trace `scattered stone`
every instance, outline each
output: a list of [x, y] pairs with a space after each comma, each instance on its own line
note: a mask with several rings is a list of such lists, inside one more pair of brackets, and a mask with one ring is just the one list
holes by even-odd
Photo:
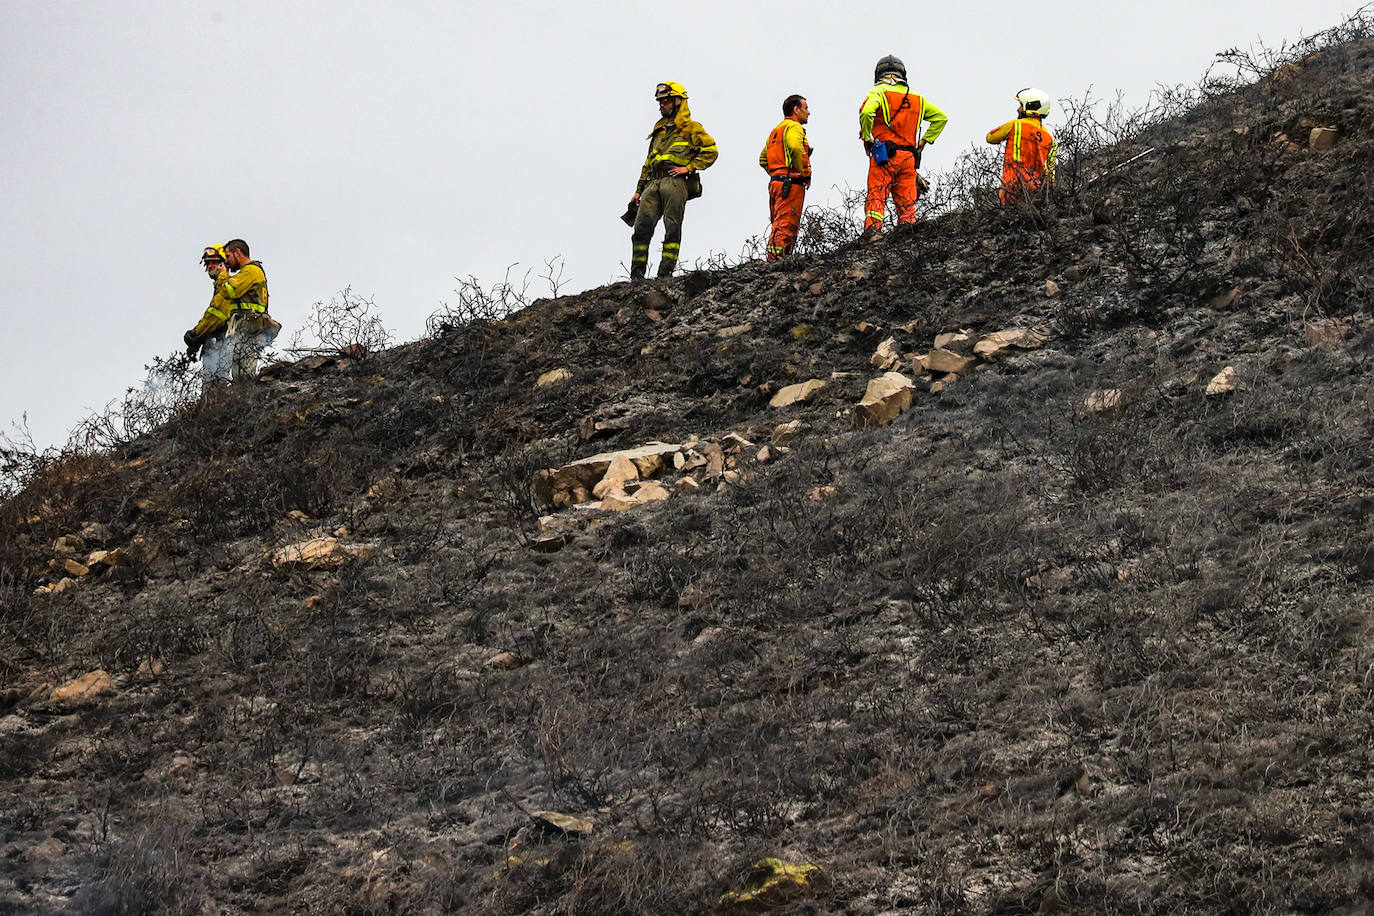
[[550, 533], [535, 538], [531, 543], [532, 548], [537, 552], [546, 553], [555, 553], [564, 548], [570, 541], [570, 536], [565, 533]]
[[931, 394], [937, 394], [941, 392], [958, 380], [960, 376], [956, 373], [951, 373], [932, 382], [928, 389]]
[[540, 811], [532, 813], [531, 818], [536, 826], [545, 831], [559, 833], [570, 836], [587, 836], [593, 834], [594, 826], [592, 822], [556, 812], [550, 811]]
[[724, 328], [717, 331], [717, 337], [724, 339], [730, 339], [747, 333], [753, 330], [752, 322]]
[[116, 687], [110, 675], [105, 670], [96, 670], [73, 680], [53, 690], [48, 699], [59, 702], [79, 703], [115, 693]]
[[1309, 148], [1315, 151], [1324, 151], [1333, 148], [1337, 137], [1337, 129], [1332, 127], [1313, 127], [1309, 136]]
[[316, 594], [309, 597], [303, 601], [303, 606], [308, 609], [313, 610], [317, 609], [323, 605], [325, 597], [321, 594]]
[[771, 435], [770, 440], [773, 445], [784, 445], [792, 441], [802, 434], [805, 428], [801, 420], [795, 420], [776, 426]]
[[1061, 288], [1054, 280], [1046, 280], [1045, 285], [1045, 294], [1047, 298], [1057, 298], [1061, 293]]
[[601, 501], [600, 508], [611, 511], [624, 511], [650, 502], [666, 500], [670, 497], [669, 491], [660, 483], [656, 481], [647, 481], [640, 485], [633, 494], [628, 494], [623, 491], [612, 491], [607, 493]]
[[557, 368], [541, 374], [536, 382], [536, 387], [543, 388], [554, 386], [573, 379], [572, 372], [565, 368]]
[[973, 356], [976, 340], [971, 331], [964, 330], [957, 332], [949, 332], [936, 335], [933, 346], [937, 350], [945, 350], [953, 352], [961, 356], [968, 357]]
[[66, 535], [58, 538], [54, 543], [53, 549], [56, 554], [67, 554], [84, 553], [87, 549], [86, 543], [83, 539], [76, 535]]
[[913, 320], [898, 326], [897, 329], [907, 334], [914, 334], [919, 326], [919, 320]]
[[811, 396], [825, 387], [826, 381], [813, 379], [802, 383], [787, 386], [779, 390], [768, 403], [771, 408], [781, 408], [806, 401]]
[[135, 673], [135, 677], [142, 680], [151, 680], [161, 676], [165, 670], [165, 664], [160, 658], [153, 656], [149, 656], [141, 661]]
[[750, 448], [755, 444], [735, 432], [731, 432], [726, 434], [721, 438], [720, 443], [723, 448], [732, 450], [739, 449]]
[[579, 422], [579, 438], [585, 441], [600, 437], [610, 437], [620, 432], [624, 429], [620, 424], [612, 422], [598, 421], [589, 415], [582, 418]]
[[608, 493], [599, 503], [600, 508], [607, 511], [624, 511], [633, 508], [640, 503], [635, 498], [621, 491]]
[[33, 594], [40, 595], [46, 594], [51, 595], [56, 595], [65, 592], [76, 584], [76, 580], [69, 577], [65, 577], [57, 582], [46, 586], [39, 586]]
[[662, 321], [662, 315], [657, 309], [646, 309], [644, 312], [645, 317], [654, 323], [658, 323]]
[[298, 509], [294, 509], [287, 513], [287, 519], [293, 521], [301, 523], [309, 522], [313, 520], [308, 514]]
[[486, 668], [497, 670], [510, 670], [519, 667], [522, 663], [521, 657], [516, 653], [509, 651], [505, 651], [489, 658], [484, 664]]
[[605, 474], [600, 481], [594, 485], [592, 492], [593, 498], [602, 498], [612, 491], [624, 490], [627, 482], [639, 480], [639, 470], [635, 463], [623, 454], [619, 454], [614, 456]]
[[724, 472], [725, 458], [722, 448], [714, 443], [705, 443], [700, 446], [700, 451], [706, 460], [707, 474], [712, 477], [719, 477]]
[[1033, 350], [1042, 348], [1047, 340], [1046, 336], [1029, 330], [1016, 328], [996, 332], [982, 337], [974, 347], [974, 355], [988, 360], [999, 357], [1014, 349]]
[[87, 565], [92, 568], [99, 567], [110, 569], [127, 567], [132, 564], [128, 553], [122, 547], [107, 551], [103, 550], [94, 551], [90, 554], [87, 561]]
[[1228, 365], [1208, 383], [1204, 394], [1208, 397], [1213, 397], [1225, 395], [1233, 392], [1237, 386], [1235, 378], [1236, 373], [1234, 367]]
[[950, 350], [940, 349], [934, 349], [927, 354], [924, 360], [924, 365], [927, 370], [932, 372], [964, 374], [975, 365], [978, 360], [963, 356]]
[[761, 463], [769, 463], [772, 459], [772, 451], [768, 445], [764, 445], [758, 452], [756, 455], [756, 460]]
[[826, 285], [824, 281], [816, 281], [809, 286], [809, 292], [813, 295], [820, 295], [825, 291]]
[[592, 499], [592, 489], [606, 474], [615, 457], [623, 457], [634, 463], [641, 478], [652, 477], [663, 465], [664, 461], [683, 449], [678, 445], [656, 442], [637, 448], [599, 454], [573, 462], [560, 468], [540, 471], [536, 476], [532, 486], [536, 504], [567, 508]]
[[1348, 333], [1349, 327], [1345, 322], [1338, 319], [1327, 319], [1305, 323], [1304, 330], [1307, 346], [1315, 348], [1331, 348], [1340, 344]]
[[855, 280], [864, 280], [869, 279], [871, 275], [871, 271], [865, 268], [852, 268], [846, 271], [846, 276]]
[[889, 337], [880, 344], [870, 359], [871, 364], [876, 368], [882, 370], [893, 370], [901, 361], [902, 357], [897, 345], [895, 337]]
[[765, 858], [755, 863], [751, 871], [738, 888], [722, 895], [718, 902], [749, 912], [782, 909], [791, 901], [813, 892], [825, 882], [825, 874], [819, 865], [811, 864], [793, 865], [776, 858]]
[[870, 334], [879, 332], [882, 328], [866, 321], [860, 321], [854, 325], [854, 329], [862, 334]]
[[274, 567], [283, 568], [331, 569], [340, 567], [353, 560], [367, 557], [376, 550], [375, 545], [369, 544], [344, 545], [336, 537], [322, 536], [285, 546], [274, 552], [272, 559]]
[[854, 426], [859, 427], [875, 427], [887, 425], [900, 414], [911, 407], [913, 383], [906, 376], [896, 372], [889, 372], [869, 382], [863, 399], [854, 410]]
[[1085, 407], [1092, 412], [1105, 412], [1115, 410], [1121, 407], [1124, 401], [1124, 395], [1122, 389], [1100, 389], [1089, 393], [1085, 399]]
[[677, 605], [684, 608], [696, 606], [702, 602], [704, 597], [695, 584], [689, 584], [679, 595], [677, 601]]
[[646, 481], [635, 491], [634, 496], [638, 503], [667, 500], [670, 496], [669, 490], [657, 481]]
[[681, 478], [676, 482], [675, 487], [680, 495], [686, 496], [696, 494], [700, 489], [700, 483], [693, 477], [687, 476]]
[[78, 578], [84, 577], [90, 574], [89, 568], [73, 558], [69, 558], [64, 561], [63, 568], [70, 576]]

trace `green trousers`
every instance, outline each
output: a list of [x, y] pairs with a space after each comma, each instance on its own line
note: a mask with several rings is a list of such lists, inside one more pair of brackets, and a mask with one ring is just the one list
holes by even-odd
[[664, 224], [663, 248], [657, 275], [661, 279], [671, 276], [678, 261], [687, 195], [686, 178], [669, 176], [649, 181], [641, 194], [632, 234], [632, 254], [630, 275], [632, 279], [643, 279], [646, 273], [650, 241], [660, 217]]

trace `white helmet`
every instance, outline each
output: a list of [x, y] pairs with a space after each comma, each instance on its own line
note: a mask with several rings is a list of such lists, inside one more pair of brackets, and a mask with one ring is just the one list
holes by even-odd
[[1035, 88], [1025, 88], [1016, 94], [1016, 99], [1024, 109], [1027, 114], [1039, 117], [1048, 115], [1051, 105], [1050, 97], [1042, 90]]

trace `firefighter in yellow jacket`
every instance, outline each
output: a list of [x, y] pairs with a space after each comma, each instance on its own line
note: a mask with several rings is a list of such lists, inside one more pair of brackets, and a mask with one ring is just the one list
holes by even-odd
[[657, 85], [655, 95], [661, 116], [649, 136], [649, 149], [630, 208], [635, 211], [632, 236], [631, 281], [645, 279], [650, 241], [660, 217], [664, 223], [664, 241], [657, 276], [662, 279], [671, 276], [679, 258], [682, 224], [687, 200], [701, 195], [700, 180], [696, 173], [716, 162], [718, 150], [714, 140], [690, 114], [685, 88], [679, 83], [668, 81]]
[[231, 356], [231, 376], [234, 381], [255, 377], [258, 356], [276, 337], [282, 326], [268, 315], [268, 291], [266, 278], [260, 261], [250, 259], [249, 246], [243, 239], [234, 239], [223, 245], [226, 264], [234, 273], [221, 273], [216, 281], [216, 291], [230, 308], [225, 341]]
[[187, 356], [194, 359], [199, 352], [202, 366], [202, 377], [205, 382], [228, 382], [230, 378], [230, 361], [225, 341], [229, 316], [232, 307], [228, 304], [218, 286], [218, 279], [227, 270], [223, 245], [211, 245], [204, 248], [201, 262], [212, 283], [212, 299], [198, 323], [184, 334], [183, 340], [187, 347]]
[[811, 183], [811, 147], [806, 138], [805, 124], [809, 121], [809, 105], [804, 97], [795, 94], [787, 97], [783, 103], [784, 120], [771, 132], [759, 157], [759, 163], [769, 174], [770, 231], [766, 247], [767, 261], [778, 260], [792, 251], [798, 235], [806, 191]]

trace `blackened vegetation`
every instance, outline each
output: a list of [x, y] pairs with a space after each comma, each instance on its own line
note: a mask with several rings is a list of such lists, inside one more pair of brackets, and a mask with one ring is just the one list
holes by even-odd
[[[974, 200], [881, 243], [817, 249], [799, 262], [702, 273], [667, 289], [614, 286], [501, 312], [521, 290], [468, 283], [425, 341], [311, 369], [299, 364], [184, 406], [166, 425], [105, 450], [57, 456], [5, 453], [17, 489], [0, 509], [1, 779], [2, 902], [32, 912], [706, 912], [764, 855], [823, 864], [832, 880], [792, 912], [1360, 912], [1374, 895], [1370, 830], [1374, 563], [1370, 185], [1374, 152], [1374, 44], [1349, 25], [1336, 45], [1256, 65], [1257, 84], [1219, 91], [1108, 146], [1083, 141], [1054, 200], [1011, 214]], [[776, 423], [799, 416], [811, 429], [768, 464], [745, 450], [741, 482], [580, 526], [559, 553], [530, 550], [539, 519], [527, 485], [536, 470], [611, 447], [735, 431], [763, 444]], [[882, 430], [853, 431], [841, 413], [861, 395], [876, 341], [892, 333], [916, 353], [940, 330], [1046, 326], [1050, 345], [969, 374]], [[48, 596], [54, 540], [95, 524], [92, 546], [127, 548], [134, 565]], [[379, 550], [332, 572], [276, 569], [267, 553], [315, 533], [340, 531]], [[73, 710], [31, 693], [101, 666], [118, 680], [119, 694]], [[770, 412], [765, 388], [841, 374], [805, 406]], [[528, 814], [559, 809], [596, 823], [587, 839], [537, 833]], [[1286, 146], [1313, 126], [1338, 126], [1340, 141], [1326, 154]], [[1231, 364], [1241, 385], [1226, 397], [1204, 397], [1207, 380]], [[1119, 388], [1117, 407], [1088, 410], [1088, 394]], [[538, 375], [559, 366], [571, 380], [537, 390]], [[1125, 170], [1105, 171], [1151, 145], [1162, 150]], [[1341, 332], [1315, 347], [1307, 325]]]

